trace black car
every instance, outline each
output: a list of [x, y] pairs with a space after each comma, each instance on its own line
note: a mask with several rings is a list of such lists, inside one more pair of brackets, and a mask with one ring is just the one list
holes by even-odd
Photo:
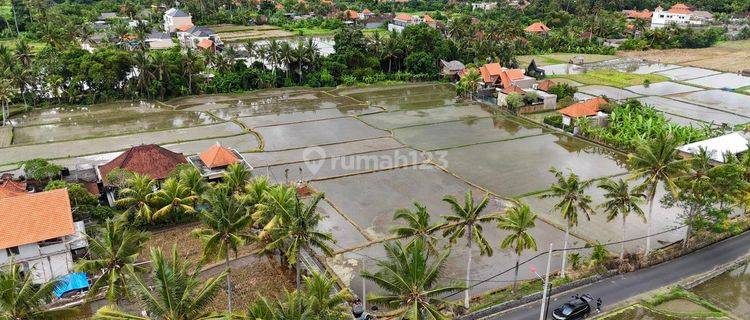
[[592, 309], [590, 304], [593, 300], [592, 296], [586, 295], [580, 296], [573, 296], [571, 300], [563, 304], [556, 308], [553, 312], [553, 318], [557, 320], [572, 320], [583, 319], [590, 314]]

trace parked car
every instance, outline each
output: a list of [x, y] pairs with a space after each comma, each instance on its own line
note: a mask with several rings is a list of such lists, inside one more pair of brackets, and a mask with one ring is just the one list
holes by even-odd
[[553, 312], [553, 318], [557, 320], [575, 320], [584, 319], [590, 314], [592, 310], [591, 303], [594, 299], [588, 294], [585, 294], [581, 296], [573, 296], [571, 300], [557, 307]]

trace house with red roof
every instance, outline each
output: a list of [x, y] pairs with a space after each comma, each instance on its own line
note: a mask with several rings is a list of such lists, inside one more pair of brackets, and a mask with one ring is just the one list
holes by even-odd
[[662, 27], [670, 24], [674, 24], [684, 26], [701, 26], [713, 20], [713, 14], [707, 11], [699, 11], [689, 5], [682, 3], [676, 3], [666, 10], [665, 10], [660, 6], [654, 9], [651, 19], [651, 23], [652, 27]]
[[525, 32], [529, 33], [538, 34], [544, 34], [548, 33], [551, 29], [543, 23], [541, 22], [535, 22], [525, 28]]
[[564, 108], [557, 111], [563, 116], [563, 125], [567, 126], [574, 125], [576, 120], [582, 118], [595, 118], [599, 120], [597, 124], [602, 124], [603, 120], [607, 118], [607, 115], [601, 111], [603, 106], [609, 103], [604, 97], [597, 97], [580, 102], [576, 103]]
[[641, 11], [635, 10], [623, 10], [622, 13], [626, 15], [626, 19], [629, 21], [640, 20], [651, 21], [653, 14], [652, 12], [647, 9], [645, 9]]
[[202, 176], [207, 179], [212, 180], [220, 179], [224, 174], [228, 166], [237, 163], [242, 164], [248, 171], [252, 171], [253, 167], [248, 163], [241, 153], [234, 149], [224, 146], [217, 142], [217, 143], [206, 150], [199, 153], [198, 155], [194, 155], [187, 158], [188, 162], [200, 171]]
[[496, 88], [504, 88], [513, 85], [523, 88], [530, 88], [535, 83], [536, 79], [525, 75], [524, 70], [520, 69], [510, 69], [502, 67], [499, 63], [489, 63], [479, 67], [479, 71], [482, 77], [483, 84], [485, 88], [495, 87]]
[[114, 206], [115, 194], [117, 187], [108, 180], [108, 174], [116, 169], [121, 169], [147, 176], [158, 181], [166, 179], [169, 175], [178, 165], [188, 163], [184, 155], [180, 153], [176, 153], [155, 144], [149, 144], [132, 147], [109, 162], [96, 167], [96, 171], [97, 177], [104, 187], [109, 204]]
[[85, 227], [82, 221], [74, 222], [67, 189], [59, 189], [50, 191], [35, 193], [25, 192], [6, 197], [0, 197], [0, 229], [3, 233], [0, 237], [0, 268], [12, 262], [21, 265], [22, 271], [31, 273], [33, 283], [38, 284], [46, 283], [55, 278], [70, 274], [76, 261], [85, 255], [88, 245], [85, 235]]
[[437, 28], [442, 26], [442, 23], [425, 14], [421, 16], [417, 15], [411, 15], [407, 13], [397, 13], [393, 19], [392, 23], [389, 23], [388, 28], [389, 31], [394, 31], [401, 32], [405, 28], [410, 25], [414, 25], [424, 23], [430, 26], [430, 27]]

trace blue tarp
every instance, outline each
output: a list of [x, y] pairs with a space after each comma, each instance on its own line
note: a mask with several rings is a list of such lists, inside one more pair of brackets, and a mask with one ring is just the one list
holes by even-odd
[[87, 277], [85, 273], [78, 272], [66, 275], [59, 278], [59, 284], [55, 287], [54, 291], [55, 295], [59, 298], [66, 293], [72, 291], [76, 290], [85, 289], [89, 287], [89, 282]]

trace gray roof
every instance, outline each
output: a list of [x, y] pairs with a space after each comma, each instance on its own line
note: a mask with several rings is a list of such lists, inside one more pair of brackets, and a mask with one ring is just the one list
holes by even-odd
[[183, 11], [177, 8], [171, 8], [165, 12], [165, 16], [166, 15], [174, 17], [190, 17], [190, 15], [189, 15]]
[[445, 68], [446, 66], [449, 70], [458, 71], [465, 69], [465, 67], [463, 63], [459, 61], [455, 60], [450, 61], [440, 60], [443, 64]]
[[116, 18], [117, 16], [115, 12], [102, 12], [98, 18], [101, 20], [107, 19]]
[[170, 40], [171, 38], [171, 36], [165, 33], [154, 30], [145, 38], [148, 40]]
[[211, 29], [205, 26], [193, 26], [192, 28], [187, 31], [187, 32], [193, 36], [198, 37], [207, 37], [213, 35], [214, 33]]

